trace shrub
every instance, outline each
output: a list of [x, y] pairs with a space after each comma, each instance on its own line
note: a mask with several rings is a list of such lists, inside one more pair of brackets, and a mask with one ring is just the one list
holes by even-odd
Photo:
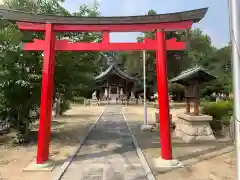
[[82, 97], [73, 97], [73, 102], [76, 103], [84, 104], [84, 99], [86, 98]]
[[70, 102], [67, 100], [62, 100], [60, 104], [60, 115], [61, 115], [65, 114], [63, 113], [70, 109]]
[[233, 112], [233, 102], [231, 101], [219, 101], [221, 102], [217, 102], [207, 103], [203, 105], [202, 112], [204, 114], [209, 115], [213, 117], [213, 121], [211, 121], [211, 127], [213, 130], [213, 131], [217, 132], [221, 130], [222, 130], [223, 126], [228, 126], [230, 122], [230, 117], [232, 116]]
[[169, 83], [168, 86], [169, 94], [172, 94], [173, 96], [173, 100], [178, 101], [182, 101], [184, 97], [184, 86], [179, 84], [173, 83]]

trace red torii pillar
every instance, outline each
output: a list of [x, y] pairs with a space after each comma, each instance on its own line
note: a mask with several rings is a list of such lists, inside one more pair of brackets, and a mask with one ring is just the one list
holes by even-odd
[[46, 24], [45, 27], [45, 36], [44, 59], [43, 63], [42, 82], [41, 100], [40, 109], [40, 119], [39, 126], [38, 143], [37, 160], [37, 164], [40, 164], [48, 160], [49, 154], [49, 146], [50, 142], [51, 126], [52, 111], [53, 89], [54, 72], [55, 60], [55, 48], [56, 34], [53, 30], [53, 24]]
[[158, 96], [159, 112], [160, 130], [160, 134], [161, 154], [163, 159], [167, 160], [171, 160], [172, 158], [172, 153], [171, 136], [170, 121], [169, 108], [168, 87], [167, 67], [166, 48], [165, 34], [164, 30], [157, 30], [156, 33], [156, 41], [157, 45], [156, 56], [156, 70], [157, 82]]

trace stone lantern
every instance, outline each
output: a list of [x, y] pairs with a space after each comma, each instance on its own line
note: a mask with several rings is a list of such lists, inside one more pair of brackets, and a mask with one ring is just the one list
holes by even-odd
[[[178, 120], [176, 123], [176, 127], [175, 131], [176, 135], [184, 140], [184, 141], [189, 142], [197, 140], [211, 140], [215, 139], [213, 135], [212, 131], [210, 127], [210, 121], [212, 121], [212, 117], [207, 115], [200, 114], [199, 111], [200, 98], [199, 93], [199, 89], [201, 84], [215, 79], [217, 78], [207, 72], [207, 71], [200, 67], [196, 67], [184, 71], [178, 76], [169, 81], [172, 83], [176, 83], [181, 84], [185, 87], [185, 91], [186, 107], [185, 113], [181, 113], [177, 114]], [[193, 113], [189, 110], [191, 109], [190, 104], [193, 103], [194, 109]]]

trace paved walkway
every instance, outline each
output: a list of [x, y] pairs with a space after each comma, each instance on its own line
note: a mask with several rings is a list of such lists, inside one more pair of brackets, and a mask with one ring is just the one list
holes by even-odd
[[138, 157], [130, 134], [129, 133], [126, 123], [121, 112], [121, 106], [109, 106], [106, 110], [97, 124], [90, 134], [71, 164], [66, 171], [61, 180], [147, 180], [147, 177]]

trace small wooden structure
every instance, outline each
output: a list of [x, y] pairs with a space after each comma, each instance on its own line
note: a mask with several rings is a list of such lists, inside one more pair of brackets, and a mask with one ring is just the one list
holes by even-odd
[[195, 68], [188, 69], [180, 73], [180, 75], [169, 81], [173, 83], [178, 83], [184, 85], [185, 87], [186, 108], [186, 113], [190, 114], [190, 103], [193, 102], [194, 104], [194, 115], [197, 116], [199, 115], [199, 101], [200, 97], [199, 96], [199, 92], [200, 84], [216, 79], [216, 77], [212, 75], [202, 68], [200, 67], [193, 67]]
[[129, 99], [131, 95], [131, 91], [133, 87], [135, 82], [135, 78], [130, 76], [125, 72], [120, 69], [116, 64], [112, 63], [111, 63], [107, 69], [103, 72], [98, 75], [95, 79], [97, 83], [99, 88], [97, 90], [98, 98], [101, 100], [111, 100], [115, 102], [121, 101]]
[[[176, 122], [175, 135], [183, 140], [188, 143], [190, 142], [199, 141], [211, 141], [215, 140], [212, 130], [210, 126], [210, 122], [212, 121], [212, 117], [207, 115], [199, 114], [199, 98], [200, 100], [199, 91], [199, 86], [201, 83], [210, 81], [215, 79], [217, 78], [207, 72], [207, 71], [200, 67], [196, 67], [182, 72], [180, 75], [169, 81], [173, 83], [178, 83], [184, 85], [185, 87], [186, 108], [186, 112], [184, 113], [178, 113], [177, 115], [178, 119]], [[194, 114], [190, 113], [190, 105], [191, 101], [194, 102]]]

